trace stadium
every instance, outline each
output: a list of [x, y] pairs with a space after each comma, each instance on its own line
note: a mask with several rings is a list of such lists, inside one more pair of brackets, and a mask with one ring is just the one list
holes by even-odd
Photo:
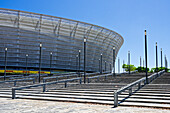
[[[113, 61], [113, 45], [115, 48], [115, 59], [118, 52], [124, 41], [121, 35], [112, 30], [106, 28], [91, 24], [74, 20], [53, 16], [23, 11], [0, 8], [0, 65], [1, 69], [4, 69], [5, 63], [5, 48], [7, 48], [7, 63], [6, 65], [8, 69], [25, 69], [26, 65], [26, 54], [28, 59], [27, 64], [28, 69], [38, 69], [40, 60], [39, 58], [40, 54], [40, 44], [42, 49], [41, 52], [41, 66], [42, 70], [47, 70], [51, 68], [54, 70], [58, 70], [77, 71], [77, 61], [76, 56], [79, 55], [80, 50], [80, 70], [83, 71], [84, 63], [84, 39], [86, 39], [86, 70], [90, 72], [95, 72], [99, 71], [99, 59], [101, 59], [101, 53], [102, 55], [102, 71], [109, 71]], [[49, 59], [52, 54], [52, 60]]]

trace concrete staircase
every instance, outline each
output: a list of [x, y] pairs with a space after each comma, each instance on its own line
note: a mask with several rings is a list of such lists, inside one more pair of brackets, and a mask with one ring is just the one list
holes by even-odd
[[[31, 99], [39, 100], [58, 101], [72, 102], [87, 103], [103, 104], [112, 105], [113, 107], [114, 101], [114, 90], [116, 90], [138, 79], [143, 77], [145, 74], [133, 74], [129, 76], [128, 75], [124, 75], [115, 77], [107, 77], [107, 79], [105, 82], [105, 78], [101, 78], [98, 82], [96, 78], [89, 84], [84, 84], [78, 85], [74, 83], [69, 83], [69, 87], [65, 88], [64, 89], [63, 84], [59, 84], [53, 85], [48, 88], [47, 92], [42, 92], [42, 88], [34, 88], [22, 90], [20, 90], [16, 92], [16, 98]], [[128, 92], [126, 92], [122, 93], [119, 97], [120, 106], [130, 106], [147, 107], [166, 108], [170, 109], [170, 79], [170, 75], [169, 73], [165, 73], [151, 83], [151, 84], [147, 85], [140, 90], [133, 94], [130, 98], [125, 99], [123, 98], [128, 97]], [[0, 98], [11, 98], [11, 88], [0, 88]], [[56, 87], [59, 86], [61, 87]]]

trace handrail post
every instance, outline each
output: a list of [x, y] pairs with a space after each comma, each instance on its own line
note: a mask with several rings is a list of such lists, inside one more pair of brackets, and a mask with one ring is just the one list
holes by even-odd
[[67, 86], [67, 81], [65, 81], [65, 89]]
[[88, 83], [90, 83], [90, 78], [86, 79], [88, 80]]
[[138, 91], [141, 87], [141, 82], [139, 82], [138, 85]]
[[47, 91], [46, 90], [46, 85], [44, 83], [43, 88], [43, 92]]
[[80, 79], [80, 85], [82, 83], [82, 79], [80, 77], [79, 81]]
[[118, 95], [117, 91], [114, 91], [114, 107], [117, 107], [118, 105]]
[[132, 94], [132, 87], [130, 87], [129, 90], [129, 96], [133, 95]]
[[15, 96], [15, 89], [12, 88], [12, 99], [13, 99], [17, 98]]
[[33, 77], [33, 84], [35, 84], [35, 79]]
[[16, 81], [14, 81], [14, 86], [16, 86]]

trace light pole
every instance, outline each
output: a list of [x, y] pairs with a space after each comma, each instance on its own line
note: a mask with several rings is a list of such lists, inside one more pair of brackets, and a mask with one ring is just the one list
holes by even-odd
[[118, 57], [118, 73], [120, 73], [120, 59]]
[[145, 69], [146, 73], [146, 84], [148, 84], [148, 80], [147, 69], [147, 40], [146, 29], [145, 31], [145, 61], [146, 65], [145, 63], [146, 67], [146, 71]]
[[102, 53], [101, 55], [101, 71], [100, 69], [102, 75]]
[[128, 58], [129, 70], [129, 75], [130, 73], [130, 51], [128, 51]]
[[99, 61], [99, 71], [101, 74], [100, 67], [100, 58]]
[[78, 75], [78, 55], [76, 55], [76, 71]]
[[85, 37], [84, 39], [84, 83], [86, 83], [86, 41], [87, 41]]
[[[125, 64], [123, 59], [123, 66]], [[123, 71], [124, 73], [124, 69], [123, 67]]]
[[106, 60], [105, 62], [105, 73], [106, 71]]
[[162, 68], [162, 47], [161, 49], [161, 70]]
[[143, 71], [144, 69], [144, 57], [143, 59]]
[[79, 50], [79, 78], [80, 76], [80, 56], [81, 50]]
[[4, 77], [4, 81], [6, 78], [6, 71], [7, 59], [7, 48], [5, 48], [5, 64]]
[[140, 72], [141, 70], [141, 55], [140, 57]]
[[158, 70], [158, 62], [157, 49], [157, 41], [156, 43], [156, 73]]
[[42, 49], [41, 51], [42, 47], [42, 44], [40, 42], [39, 48], [40, 46], [39, 51], [39, 84], [40, 82], [41, 70], [41, 53]]
[[110, 65], [110, 74], [112, 71], [111, 62]]
[[28, 54], [26, 54], [26, 77], [27, 75], [27, 71], [28, 59]]
[[53, 53], [51, 51], [50, 56], [50, 74], [51, 76], [51, 72], [52, 62], [52, 55]]
[[113, 46], [113, 76], [115, 76], [115, 46]]

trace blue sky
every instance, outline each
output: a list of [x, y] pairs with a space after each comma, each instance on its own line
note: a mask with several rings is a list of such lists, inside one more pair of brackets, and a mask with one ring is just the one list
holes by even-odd
[[[86, 22], [108, 28], [117, 32], [122, 35], [124, 39], [124, 43], [122, 47], [119, 52], [118, 56], [122, 63], [124, 59], [126, 64], [127, 60], [127, 55], [128, 51], [131, 51], [131, 64], [134, 64], [135, 66], [139, 66], [139, 60], [140, 56], [144, 59], [144, 30], [147, 29], [148, 41], [148, 64], [150, 68], [155, 66], [155, 43], [158, 42], [158, 57], [159, 61], [158, 65], [160, 66], [160, 48], [163, 48], [163, 55], [166, 54], [167, 58], [170, 56], [169, 47], [170, 40], [169, 36], [170, 30], [170, 0], [0, 0], [0, 8], [6, 8], [27, 11], [45, 14], [62, 17], [76, 20]], [[117, 61], [116, 64], [117, 67]]]

